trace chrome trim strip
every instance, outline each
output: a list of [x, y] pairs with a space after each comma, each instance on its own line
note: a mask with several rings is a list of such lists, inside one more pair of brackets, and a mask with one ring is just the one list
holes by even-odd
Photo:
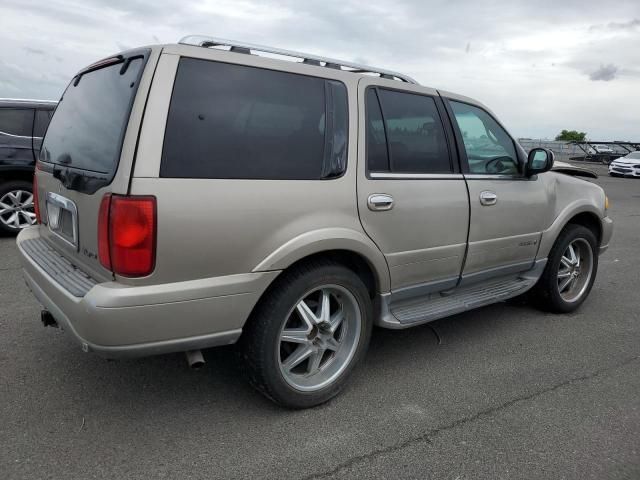
[[[76, 250], [78, 247], [78, 215], [77, 208], [74, 202], [61, 195], [51, 192], [47, 192], [47, 196], [45, 204], [45, 210], [47, 214], [47, 222], [49, 230], [58, 237], [75, 248]], [[51, 227], [48, 217], [48, 208], [46, 207], [46, 203], [50, 203], [71, 212], [72, 216], [72, 229], [73, 237], [71, 241], [60, 233], [53, 229]]]
[[410, 173], [402, 173], [380, 172], [370, 172], [368, 176], [372, 179], [428, 179], [451, 180], [461, 180], [464, 178], [462, 174], [444, 174]]
[[40, 137], [36, 137], [19, 135], [8, 133], [9, 132], [0, 131], [0, 135], [2, 135], [17, 138], [23, 138], [27, 139], [36, 138], [42, 138]]
[[529, 178], [518, 175], [493, 174], [464, 174], [465, 179], [472, 180], [485, 180], [489, 179], [502, 180], [529, 180]]
[[18, 104], [19, 103], [23, 103], [28, 104], [35, 103], [54, 106], [58, 103], [58, 101], [52, 100], [32, 99], [16, 98], [0, 97], [0, 102], [9, 102]]
[[310, 54], [267, 46], [219, 38], [201, 35], [189, 35], [180, 39], [178, 43], [186, 45], [199, 46], [207, 48], [213, 46], [225, 46], [242, 48], [259, 52], [267, 53], [327, 63], [356, 70], [358, 71], [353, 73], [368, 72], [391, 76], [411, 84], [418, 84], [418, 82], [409, 76], [393, 71], [372, 67], [366, 65]]

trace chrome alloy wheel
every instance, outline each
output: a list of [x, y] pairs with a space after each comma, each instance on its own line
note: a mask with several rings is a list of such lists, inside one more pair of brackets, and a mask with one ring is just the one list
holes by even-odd
[[591, 279], [593, 268], [593, 251], [589, 242], [582, 238], [577, 238], [568, 245], [561, 259], [557, 275], [557, 279], [558, 291], [563, 300], [567, 302], [574, 302], [580, 299], [588, 287]]
[[306, 293], [289, 313], [279, 334], [278, 361], [281, 373], [286, 382], [292, 387], [301, 391], [315, 391], [327, 386], [338, 378], [349, 365], [356, 351], [360, 337], [362, 325], [362, 316], [358, 302], [350, 291], [340, 285], [324, 285]]
[[5, 193], [0, 199], [0, 220], [3, 225], [12, 229], [19, 230], [29, 226], [34, 225], [36, 221], [36, 217], [34, 209], [33, 196], [31, 192], [24, 190], [16, 189]]

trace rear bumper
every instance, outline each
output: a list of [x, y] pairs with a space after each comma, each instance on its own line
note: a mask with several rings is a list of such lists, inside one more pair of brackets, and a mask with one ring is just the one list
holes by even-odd
[[21, 246], [22, 242], [39, 236], [38, 228], [29, 228], [21, 232], [17, 240], [18, 248], [26, 282], [38, 300], [54, 317], [61, 326], [72, 334], [81, 345], [84, 351], [92, 351], [109, 358], [134, 357], [204, 348], [234, 343], [239, 338], [243, 326], [258, 298], [279, 272], [252, 273], [150, 286], [134, 287], [115, 282], [97, 283], [82, 297], [74, 296], [42, 268]]

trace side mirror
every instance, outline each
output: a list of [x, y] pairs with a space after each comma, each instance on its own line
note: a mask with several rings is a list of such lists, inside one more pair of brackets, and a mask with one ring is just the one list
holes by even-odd
[[550, 150], [543, 148], [533, 148], [529, 153], [525, 173], [527, 177], [542, 173], [552, 169], [554, 162], [554, 153]]

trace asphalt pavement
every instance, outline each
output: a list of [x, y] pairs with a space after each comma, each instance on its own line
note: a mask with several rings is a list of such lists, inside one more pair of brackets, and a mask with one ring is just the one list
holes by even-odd
[[424, 479], [640, 479], [640, 180], [607, 177], [603, 167], [595, 167], [603, 175], [596, 181], [607, 190], [616, 227], [610, 250], [600, 258], [598, 277], [590, 297], [577, 312], [566, 315], [546, 314], [520, 302], [501, 303], [404, 331], [375, 330], [369, 354], [342, 395], [320, 407], [303, 411], [281, 410], [252, 390], [243, 380], [232, 347], [205, 351], [206, 367], [200, 371], [189, 370], [182, 354], [125, 361], [107, 361], [82, 351], [65, 332], [40, 325], [39, 306], [23, 282], [13, 237], [0, 237], [0, 479], [204, 479], [223, 478], [324, 479], [401, 478]]

